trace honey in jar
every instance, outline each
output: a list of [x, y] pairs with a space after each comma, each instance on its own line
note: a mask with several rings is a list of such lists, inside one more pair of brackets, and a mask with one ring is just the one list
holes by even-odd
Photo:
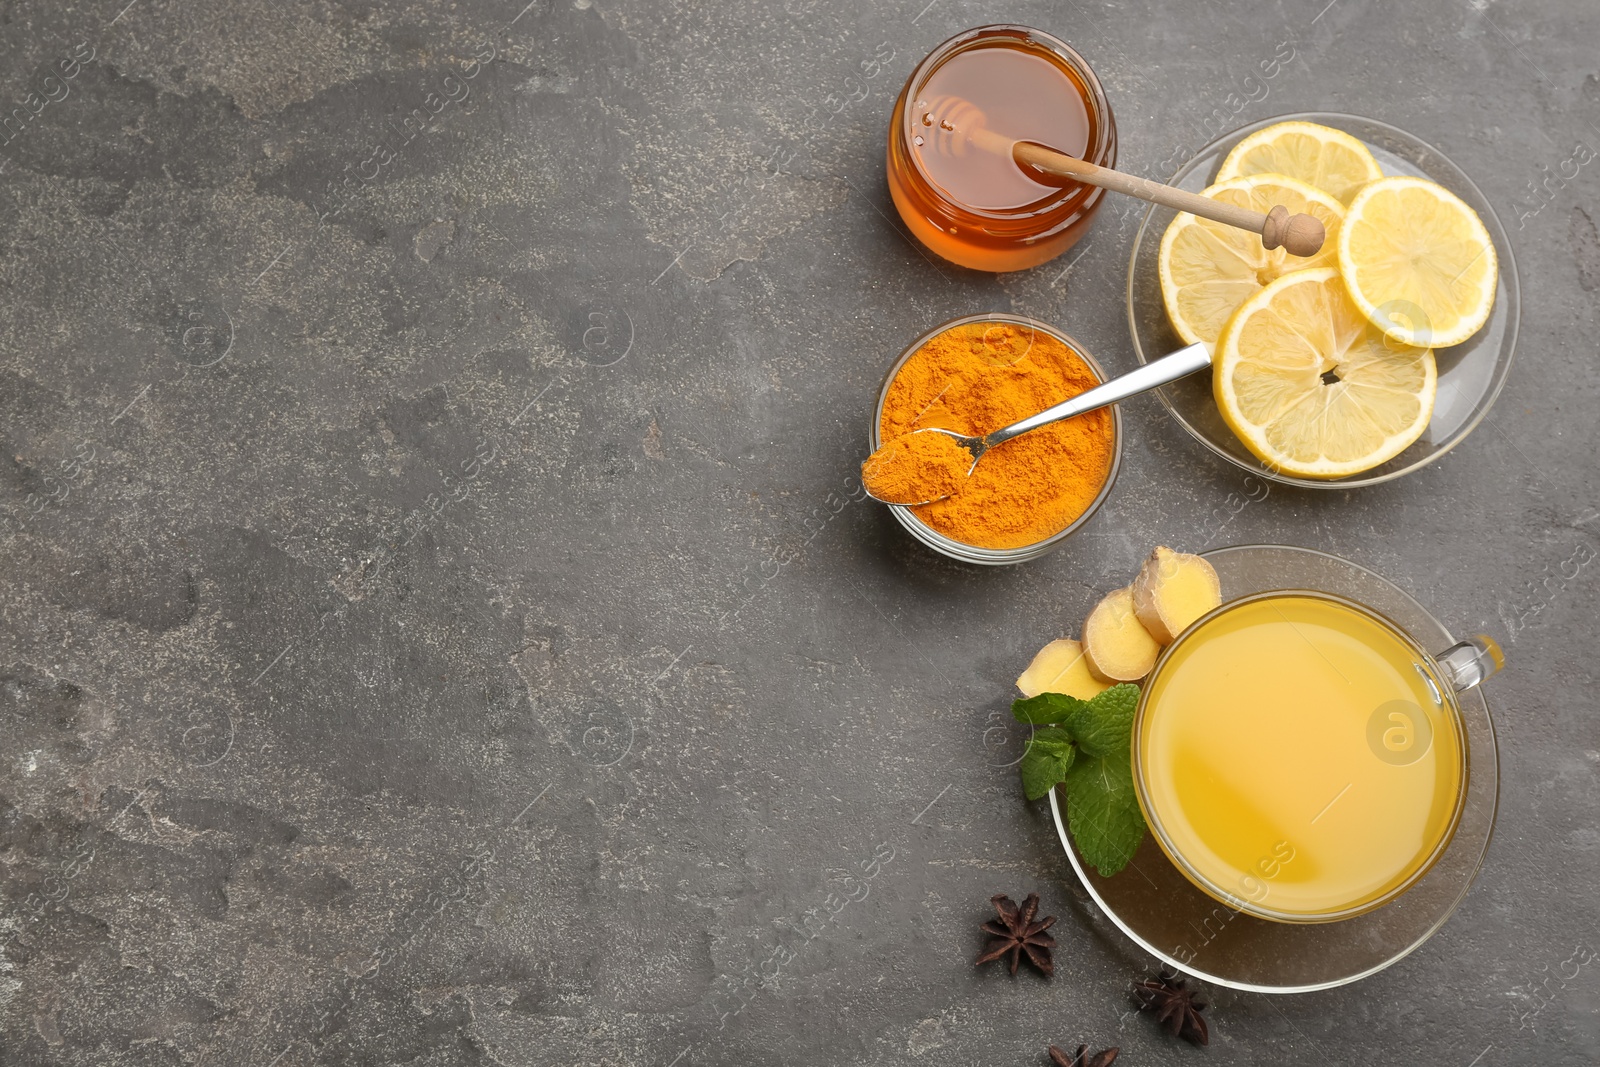
[[1008, 139], [1033, 141], [1106, 167], [1115, 167], [1116, 129], [1110, 106], [1098, 81], [1086, 62], [1064, 42], [1037, 29], [999, 24], [966, 31], [934, 49], [911, 74], [896, 103], [890, 123], [887, 170], [890, 193], [904, 222], [924, 245], [946, 259], [966, 267], [996, 272], [1026, 269], [1054, 258], [1080, 240], [1106, 193], [1103, 189], [1039, 173], [1016, 162], [1008, 153], [985, 150], [967, 136], [977, 124]]

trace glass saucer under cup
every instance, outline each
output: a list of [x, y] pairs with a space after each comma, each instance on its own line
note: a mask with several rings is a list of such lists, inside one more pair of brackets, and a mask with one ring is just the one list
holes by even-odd
[[[1465, 792], [1454, 836], [1433, 865], [1406, 893], [1378, 909], [1338, 922], [1303, 924], [1273, 922], [1231, 910], [1189, 882], [1148, 833], [1128, 868], [1107, 879], [1085, 864], [1072, 845], [1056, 790], [1050, 794], [1051, 813], [1069, 860], [1086, 890], [1117, 928], [1166, 965], [1224, 987], [1263, 992], [1304, 992], [1347, 984], [1397, 963], [1433, 935], [1461, 902], [1479, 870], [1492, 835], [1498, 800], [1498, 757], [1493, 725], [1481, 686], [1457, 694], [1468, 769]], [[1288, 546], [1237, 546], [1204, 553], [1217, 571], [1226, 600], [1270, 590], [1299, 588], [1325, 591], [1371, 607], [1404, 628], [1422, 647], [1445, 648], [1455, 642], [1448, 630], [1407, 593], [1371, 571], [1329, 554]]]
[[[1467, 436], [1487, 414], [1505, 382], [1514, 355], [1520, 309], [1520, 289], [1512, 247], [1490, 203], [1468, 176], [1437, 149], [1404, 131], [1373, 119], [1334, 113], [1302, 113], [1274, 117], [1234, 130], [1201, 149], [1167, 183], [1197, 193], [1210, 185], [1224, 157], [1244, 137], [1270, 125], [1288, 121], [1307, 121], [1344, 130], [1368, 145], [1385, 175], [1412, 175], [1436, 181], [1467, 203], [1481, 218], [1493, 242], [1500, 267], [1494, 307], [1484, 327], [1464, 343], [1435, 351], [1439, 377], [1436, 405], [1430, 424], [1418, 441], [1384, 464], [1351, 477], [1329, 480], [1302, 478], [1272, 470], [1250, 452], [1224, 424], [1213, 397], [1211, 373], [1202, 372], [1155, 390], [1164, 405], [1183, 428], [1208, 449], [1249, 472], [1278, 483], [1321, 489], [1351, 488], [1383, 482], [1417, 470], [1443, 455]], [[1153, 204], [1140, 224], [1130, 256], [1126, 303], [1136, 356], [1143, 365], [1183, 345], [1168, 321], [1161, 293], [1158, 260], [1161, 238], [1177, 211]]]

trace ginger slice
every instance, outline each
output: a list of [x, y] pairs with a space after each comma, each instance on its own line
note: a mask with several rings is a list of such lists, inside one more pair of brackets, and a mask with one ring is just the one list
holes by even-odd
[[1095, 677], [1110, 683], [1137, 681], [1147, 676], [1162, 648], [1135, 615], [1131, 586], [1108, 593], [1090, 613], [1084, 625], [1083, 650], [1088, 667]]
[[1135, 614], [1149, 634], [1162, 645], [1170, 644], [1187, 626], [1221, 603], [1219, 578], [1210, 563], [1201, 556], [1176, 552], [1164, 546], [1157, 546], [1146, 560], [1131, 588]]
[[1102, 681], [1091, 674], [1081, 645], [1077, 640], [1064, 638], [1050, 642], [1037, 653], [1028, 667], [1017, 680], [1016, 685], [1023, 695], [1030, 698], [1045, 692], [1062, 694], [1088, 701], [1109, 687], [1109, 683]]

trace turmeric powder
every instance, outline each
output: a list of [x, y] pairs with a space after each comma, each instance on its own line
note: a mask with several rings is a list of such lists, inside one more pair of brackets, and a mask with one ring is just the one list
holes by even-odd
[[[958, 325], [930, 339], [901, 365], [885, 396], [879, 428], [880, 440], [887, 441], [923, 427], [941, 427], [977, 437], [1046, 409], [1099, 384], [1099, 378], [1081, 358], [1056, 337], [1010, 322], [980, 322]], [[1091, 505], [1108, 476], [1115, 443], [1111, 410], [1101, 409], [1025, 433], [990, 450], [952, 497], [911, 508], [912, 514], [936, 532], [970, 546], [993, 549], [1021, 548], [1044, 540], [1070, 525]]]
[[888, 441], [873, 453], [862, 465], [863, 484], [869, 494], [881, 501], [894, 504], [913, 505], [948, 497], [959, 490], [974, 462], [972, 451], [952, 437], [940, 432], [912, 432]]

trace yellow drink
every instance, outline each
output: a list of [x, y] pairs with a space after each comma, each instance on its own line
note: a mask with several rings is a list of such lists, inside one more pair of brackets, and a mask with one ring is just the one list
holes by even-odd
[[1448, 689], [1406, 637], [1363, 610], [1323, 595], [1287, 591], [1239, 601], [1199, 624], [1170, 647], [1145, 688], [1135, 736], [1135, 769], [1146, 818], [1179, 868], [1206, 891], [1257, 915], [1291, 921], [1339, 919], [1374, 905], [1411, 883], [1427, 866], [1454, 829], [1465, 775], [1461, 733]]

